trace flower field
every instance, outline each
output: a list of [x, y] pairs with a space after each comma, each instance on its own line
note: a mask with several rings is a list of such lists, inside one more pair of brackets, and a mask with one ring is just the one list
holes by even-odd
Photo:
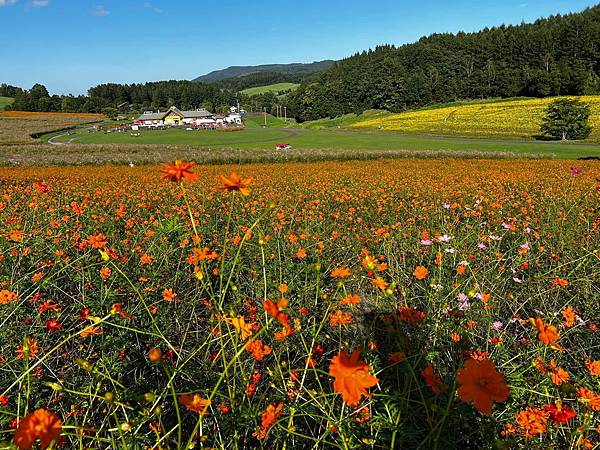
[[181, 162], [161, 166], [0, 169], [0, 447], [16, 448], [173, 449], [194, 448], [487, 449], [592, 449], [600, 446], [600, 210], [600, 166], [594, 162], [503, 160], [407, 159], [394, 160], [207, 166]]
[[[351, 128], [358, 129], [373, 128], [419, 134], [472, 136], [477, 137], [483, 136], [512, 137], [532, 137], [540, 134], [540, 126], [542, 118], [547, 108], [554, 98], [500, 101], [483, 103], [477, 102], [440, 108], [413, 111], [397, 114], [387, 115], [354, 123]], [[579, 97], [583, 103], [591, 105], [590, 125], [594, 128], [590, 140], [600, 140], [600, 96], [583, 96]]]

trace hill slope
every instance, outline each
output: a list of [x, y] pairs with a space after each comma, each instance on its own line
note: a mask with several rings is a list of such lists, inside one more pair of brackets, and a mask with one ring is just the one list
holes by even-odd
[[214, 71], [195, 79], [192, 81], [205, 82], [215, 82], [260, 72], [271, 72], [287, 74], [300, 74], [307, 75], [321, 72], [329, 68], [334, 64], [334, 60], [326, 60], [310, 63], [274, 64], [267, 65], [249, 66], [232, 66], [225, 69]]
[[[442, 107], [367, 118], [350, 124], [348, 128], [357, 129], [373, 129], [402, 132], [404, 134], [458, 136], [478, 137], [521, 138], [531, 138], [539, 135], [539, 129], [542, 118], [548, 106], [556, 98], [546, 98], [542, 99], [514, 99], [503, 101], [475, 102], [452, 105]], [[594, 129], [590, 139], [596, 141], [600, 140], [600, 96], [585, 96], [580, 99], [591, 106], [590, 123]]]
[[5, 107], [13, 103], [14, 102], [14, 98], [0, 96], [0, 111], [2, 111], [6, 108]]
[[388, 45], [355, 55], [339, 62], [313, 80], [307, 80], [290, 98], [290, 107], [299, 121], [311, 120], [376, 109], [398, 112], [435, 103], [444, 103], [464, 99], [525, 96], [530, 97], [595, 94], [600, 93], [600, 26], [600, 4], [580, 13], [537, 20], [535, 23], [491, 28], [476, 33], [436, 34], [421, 39], [416, 43], [399, 47]]
[[269, 84], [271, 85], [253, 87], [242, 90], [241, 93], [250, 96], [271, 92], [278, 95], [282, 92], [295, 90], [300, 84], [294, 83], [277, 83], [275, 84]]

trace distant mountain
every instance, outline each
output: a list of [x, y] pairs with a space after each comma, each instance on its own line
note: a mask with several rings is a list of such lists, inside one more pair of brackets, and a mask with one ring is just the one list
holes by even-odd
[[249, 66], [232, 66], [228, 68], [211, 72], [197, 78], [191, 81], [204, 82], [215, 82], [224, 80], [262, 72], [266, 72], [297, 75], [308, 75], [322, 72], [330, 68], [336, 62], [332, 60], [326, 60], [310, 63], [274, 64], [267, 65]]

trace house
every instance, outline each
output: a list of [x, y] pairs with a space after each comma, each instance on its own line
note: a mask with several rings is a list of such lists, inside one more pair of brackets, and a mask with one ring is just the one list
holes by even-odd
[[173, 106], [168, 111], [160, 112], [146, 111], [133, 122], [134, 125], [152, 127], [158, 127], [168, 125], [199, 125], [208, 119], [212, 119], [215, 115], [205, 109], [200, 109], [193, 111], [183, 111]]

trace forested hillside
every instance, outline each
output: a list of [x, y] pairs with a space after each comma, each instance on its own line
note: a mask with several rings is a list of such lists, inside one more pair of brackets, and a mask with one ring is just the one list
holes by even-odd
[[360, 53], [341, 61], [314, 79], [304, 83], [289, 99], [289, 107], [300, 121], [337, 116], [347, 113], [358, 113], [370, 109], [383, 109], [396, 112], [433, 103], [446, 102], [462, 99], [493, 97], [576, 95], [600, 93], [600, 4], [581, 13], [541, 19], [532, 24], [496, 27], [475, 33], [436, 34], [423, 38], [416, 43], [399, 47], [388, 45]]

